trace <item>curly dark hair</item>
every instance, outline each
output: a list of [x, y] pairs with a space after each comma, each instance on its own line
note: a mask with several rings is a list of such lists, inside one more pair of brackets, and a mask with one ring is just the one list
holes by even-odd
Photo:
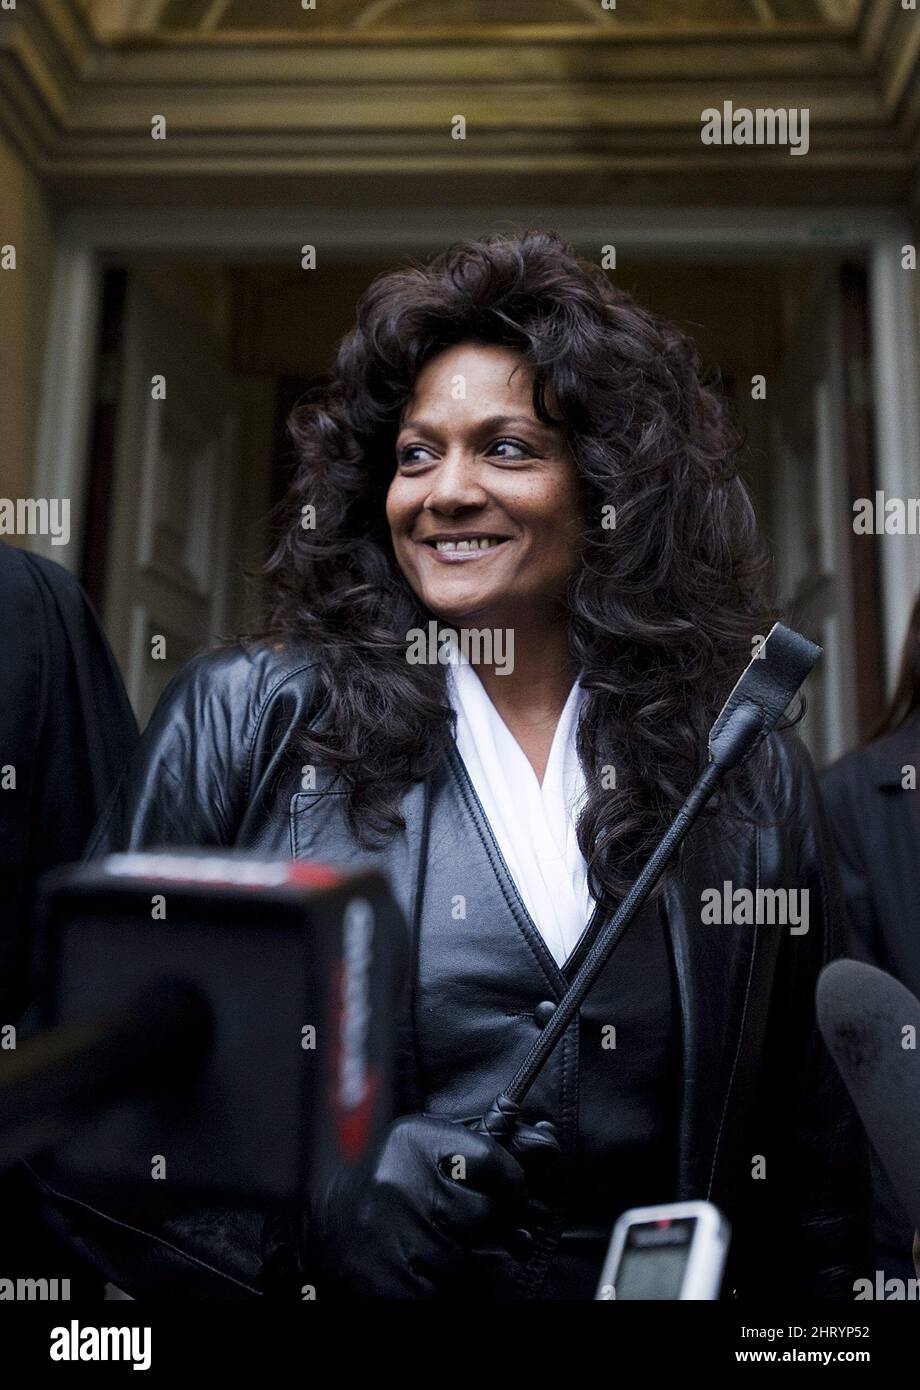
[[[577, 829], [593, 896], [610, 904], [620, 898], [706, 761], [708, 728], [752, 653], [754, 636], [767, 634], [775, 616], [765, 596], [768, 566], [749, 493], [734, 464], [740, 441], [719, 388], [704, 379], [695, 345], [678, 327], [647, 311], [555, 233], [536, 231], [458, 243], [436, 257], [378, 277], [364, 294], [329, 379], [298, 402], [288, 424], [299, 456], [277, 545], [267, 565], [269, 601], [261, 636], [305, 638], [314, 653], [325, 704], [323, 725], [302, 729], [297, 753], [337, 771], [346, 783], [349, 828], [364, 846], [403, 827], [400, 800], [410, 784], [429, 775], [444, 757], [454, 730], [443, 667], [406, 662], [407, 633], [435, 617], [424, 609], [396, 564], [385, 513], [400, 417], [421, 367], [443, 348], [468, 341], [516, 345], [533, 370], [533, 403], [538, 419], [562, 426], [580, 478], [586, 523], [567, 603], [570, 647], [588, 694], [576, 736], [589, 792]], [[736, 774], [717, 807], [741, 814]], [[315, 527], [306, 530], [300, 521], [305, 507], [315, 507]]]

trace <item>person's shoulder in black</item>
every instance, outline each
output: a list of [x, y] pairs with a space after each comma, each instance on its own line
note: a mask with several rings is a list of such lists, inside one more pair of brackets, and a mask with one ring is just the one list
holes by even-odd
[[57, 563], [0, 543], [0, 836], [0, 866], [6, 884], [0, 916], [0, 1017], [6, 1022], [27, 1006], [29, 914], [35, 883], [45, 870], [80, 858], [93, 827], [138, 739], [137, 726], [118, 670], [94, 610], [78, 581]]
[[[57, 563], [0, 542], [0, 871], [5, 889], [0, 897], [0, 1025], [18, 1025], [30, 1002], [32, 901], [36, 885], [44, 871], [80, 858], [93, 827], [138, 739], [137, 726], [117, 667], [90, 601], [76, 579]], [[101, 1294], [100, 1280], [36, 1222], [31, 1211], [31, 1198], [17, 1169], [0, 1180], [0, 1218], [4, 1234], [5, 1272], [21, 1277], [70, 1278], [73, 1293]]]

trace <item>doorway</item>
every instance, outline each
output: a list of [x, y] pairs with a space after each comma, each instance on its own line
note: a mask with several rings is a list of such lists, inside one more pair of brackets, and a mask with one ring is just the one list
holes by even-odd
[[[123, 273], [132, 292], [123, 298], [125, 349], [122, 353], [108, 507], [132, 541], [106, 549], [103, 615], [142, 722], [173, 669], [197, 648], [249, 625], [258, 607], [258, 581], [247, 577], [264, 558], [269, 512], [285, 470], [283, 419], [300, 386], [328, 369], [359, 295], [374, 276], [406, 259], [405, 229], [382, 254], [378, 227], [373, 256], [339, 234], [339, 254], [311, 276], [253, 247], [219, 254], [213, 245], [176, 256], [106, 258], [105, 270]], [[801, 732], [820, 764], [853, 745], [879, 710], [896, 609], [876, 555], [853, 548], [850, 509], [855, 486], [879, 485], [905, 459], [878, 455], [884, 431], [875, 415], [872, 384], [879, 379], [879, 323], [871, 302], [884, 268], [893, 269], [891, 233], [877, 243], [838, 226], [845, 247], [803, 249], [777, 256], [764, 226], [732, 243], [724, 227], [717, 236], [707, 227], [684, 227], [679, 246], [667, 245], [668, 230], [645, 228], [612, 276], [646, 306], [678, 321], [696, 339], [705, 364], [718, 369], [747, 437], [741, 464], [775, 557], [779, 600], [790, 619], [827, 650]], [[151, 391], [157, 359], [170, 360], [169, 336], [185, 345], [171, 361], [173, 425], [157, 436], [137, 402]], [[81, 306], [95, 338], [104, 315], [101, 269], [95, 307]], [[895, 393], [906, 413], [906, 437], [916, 402], [902, 379]], [[157, 636], [166, 654], [158, 666], [148, 654]], [[583, 235], [572, 238], [587, 255], [599, 256]], [[87, 515], [83, 554], [96, 523]], [[886, 323], [884, 334], [903, 332], [904, 324]], [[90, 380], [106, 377], [105, 365], [97, 363]], [[147, 329], [131, 328], [132, 313]]]

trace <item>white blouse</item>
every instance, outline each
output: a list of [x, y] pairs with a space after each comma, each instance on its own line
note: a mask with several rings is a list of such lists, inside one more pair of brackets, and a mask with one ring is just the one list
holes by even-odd
[[575, 682], [556, 726], [542, 785], [523, 750], [502, 719], [468, 659], [459, 651], [447, 669], [449, 698], [457, 714], [456, 745], [520, 896], [555, 960], [561, 966], [577, 944], [596, 905], [588, 892], [586, 864], [577, 843], [575, 825], [586, 787], [576, 748], [577, 721], [586, 692]]

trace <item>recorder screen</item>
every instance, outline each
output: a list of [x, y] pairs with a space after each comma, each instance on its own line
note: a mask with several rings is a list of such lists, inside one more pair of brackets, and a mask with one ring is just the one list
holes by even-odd
[[696, 1219], [683, 1219], [674, 1221], [653, 1222], [630, 1227], [628, 1233], [615, 1283], [616, 1300], [677, 1300], [680, 1295]]

